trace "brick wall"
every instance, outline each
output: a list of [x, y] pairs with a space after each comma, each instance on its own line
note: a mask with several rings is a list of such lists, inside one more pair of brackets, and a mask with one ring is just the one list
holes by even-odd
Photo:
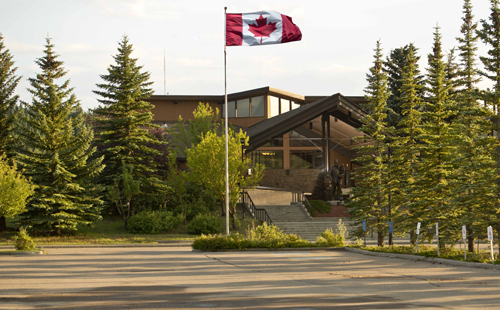
[[[295, 170], [275, 169], [266, 169], [264, 172], [264, 176], [259, 184], [259, 186], [273, 187], [286, 189], [291, 190], [295, 190], [308, 193], [312, 193], [315, 184], [319, 173], [321, 172], [321, 169], [299, 169]], [[287, 171], [290, 173], [287, 176]]]

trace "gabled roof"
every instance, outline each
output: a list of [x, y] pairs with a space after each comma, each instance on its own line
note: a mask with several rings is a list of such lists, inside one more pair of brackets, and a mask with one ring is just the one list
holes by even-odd
[[248, 128], [246, 132], [250, 139], [250, 145], [246, 148], [248, 152], [252, 151], [265, 144], [270, 140], [274, 138], [279, 137], [288, 132], [324, 114], [335, 117], [348, 124], [356, 128], [362, 127], [361, 119], [367, 114], [358, 105], [352, 102], [339, 93], [315, 102], [303, 105], [295, 109], [260, 122]]

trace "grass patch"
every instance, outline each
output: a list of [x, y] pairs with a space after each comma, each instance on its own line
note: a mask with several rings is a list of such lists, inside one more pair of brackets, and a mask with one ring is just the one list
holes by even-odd
[[[176, 228], [164, 234], [146, 235], [129, 233], [125, 228], [123, 220], [117, 216], [104, 216], [103, 220], [96, 222], [94, 227], [86, 226], [79, 226], [77, 231], [68, 233], [60, 236], [31, 236], [36, 245], [78, 245], [101, 244], [153, 244], [160, 240], [192, 240], [200, 235], [193, 235], [188, 233], [187, 226], [182, 223]], [[230, 229], [231, 233], [239, 233], [245, 235], [248, 228], [253, 225], [258, 226], [261, 222], [253, 219], [247, 214], [246, 220], [241, 220], [242, 214], [242, 209], [237, 207], [237, 218], [239, 219], [240, 225], [238, 229], [232, 229], [232, 220], [230, 217]], [[18, 231], [15, 220], [11, 219], [7, 219], [8, 231], [0, 233], [0, 245], [14, 245], [13, 237]], [[219, 211], [219, 220], [224, 224], [221, 233], [225, 233], [225, 217], [221, 216]]]
[[[420, 245], [418, 247], [418, 253], [415, 253], [415, 246], [410, 245], [406, 246], [394, 245], [394, 247], [362, 246], [350, 246], [364, 250], [376, 252], [391, 253], [413, 255], [428, 257], [438, 258], [436, 246]], [[441, 249], [439, 257], [440, 258], [462, 261], [473, 262], [487, 263], [491, 264], [491, 252], [482, 249], [479, 253], [476, 253], [467, 252], [467, 260], [464, 259], [464, 251], [462, 250], [450, 247], [446, 247], [445, 249]], [[500, 260], [497, 253], [494, 252], [495, 264], [500, 264]]]

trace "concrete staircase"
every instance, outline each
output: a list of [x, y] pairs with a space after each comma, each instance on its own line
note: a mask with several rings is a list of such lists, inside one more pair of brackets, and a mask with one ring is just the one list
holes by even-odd
[[258, 208], [266, 209], [274, 224], [286, 233], [291, 234], [295, 234], [306, 240], [314, 241], [324, 231], [329, 228], [332, 228], [334, 232], [336, 232], [339, 219], [345, 224], [349, 233], [350, 228], [349, 226], [350, 220], [347, 218], [310, 218], [305, 209], [301, 204], [292, 204], [290, 205], [259, 205]]
[[[321, 235], [321, 233], [330, 228], [335, 232], [337, 231], [337, 227], [339, 218], [335, 218], [325, 218], [329, 221], [324, 220], [320, 221], [316, 221], [316, 218], [311, 219], [310, 221], [305, 222], [274, 222], [276, 226], [277, 226], [285, 232], [289, 234], [295, 234], [306, 240], [315, 241], [317, 237]], [[350, 228], [349, 225], [349, 221], [342, 217], [342, 221], [348, 230], [348, 233], [346, 237], [348, 237]]]

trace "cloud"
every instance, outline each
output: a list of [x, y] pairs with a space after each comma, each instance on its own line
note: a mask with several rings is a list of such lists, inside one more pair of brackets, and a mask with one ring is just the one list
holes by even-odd
[[169, 19], [180, 19], [179, 5], [177, 3], [154, 0], [114, 0], [98, 1], [96, 0], [91, 2], [99, 8], [99, 14], [105, 16], [116, 17], [135, 18], [151, 20], [152, 19], [156, 20]]
[[5, 42], [6, 47], [13, 53], [16, 54], [20, 53], [24, 53], [41, 52], [43, 48], [41, 45], [30, 44], [22, 42], [17, 41], [13, 41], [6, 39]]
[[368, 69], [366, 67], [356, 66], [349, 66], [337, 64], [334, 63], [327, 66], [322, 66], [312, 69], [313, 71], [326, 72], [337, 74], [340, 74], [350, 72], [366, 72]]
[[145, 0], [121, 0], [119, 1], [100, 1], [96, 2], [102, 9], [98, 12], [102, 15], [120, 17], [134, 17], [143, 18], [145, 15]]
[[221, 65], [215, 63], [213, 59], [205, 59], [185, 58], [178, 58], [176, 61], [177, 64], [184, 67], [208, 68], [219, 68], [220, 66]]

